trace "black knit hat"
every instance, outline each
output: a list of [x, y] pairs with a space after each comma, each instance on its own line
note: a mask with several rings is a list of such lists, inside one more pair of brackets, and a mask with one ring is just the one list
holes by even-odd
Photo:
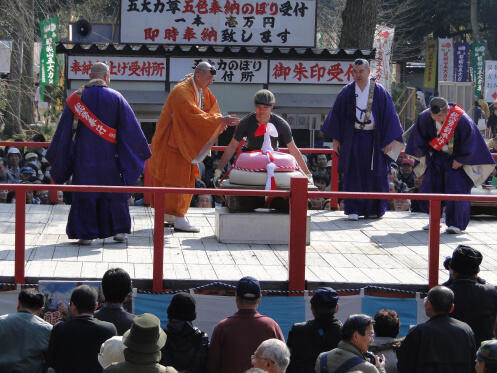
[[185, 321], [192, 321], [196, 319], [196, 304], [195, 300], [191, 294], [185, 293], [176, 293], [173, 297], [167, 310], [168, 319], [170, 320], [173, 319]]
[[482, 254], [477, 250], [469, 246], [463, 245], [458, 245], [454, 251], [452, 257], [448, 263], [448, 267], [461, 274], [470, 276], [479, 273], [479, 266], [482, 261]]

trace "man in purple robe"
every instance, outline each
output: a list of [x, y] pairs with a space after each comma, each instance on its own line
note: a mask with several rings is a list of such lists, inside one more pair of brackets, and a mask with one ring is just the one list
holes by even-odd
[[[122, 95], [109, 87], [110, 75], [108, 66], [102, 63], [97, 63], [92, 66], [89, 77], [90, 81], [78, 91], [81, 95], [80, 99], [87, 109], [96, 116], [107, 130], [115, 136], [104, 137], [95, 128], [95, 121], [90, 121], [87, 125], [77, 118], [67, 104], [64, 109], [56, 131], [46, 155], [51, 165], [51, 176], [56, 183], [63, 184], [72, 177], [71, 183], [77, 185], [103, 185], [134, 186], [143, 170], [145, 161], [151, 154], [145, 137], [130, 106]], [[66, 230], [69, 239], [79, 239], [78, 244], [90, 244], [92, 239], [114, 236], [114, 240], [121, 242], [125, 241], [126, 233], [130, 233], [131, 223], [128, 204], [129, 193], [74, 192]]]
[[[354, 81], [343, 88], [339, 94], [321, 129], [323, 133], [333, 139], [333, 148], [339, 157], [338, 173], [343, 174], [343, 190], [349, 192], [389, 192], [388, 176], [391, 162], [395, 160], [403, 147], [402, 130], [398, 116], [389, 93], [380, 85], [369, 79], [370, 70], [368, 61], [361, 59], [356, 59], [353, 64], [352, 74]], [[349, 220], [357, 220], [359, 216], [374, 217], [378, 218], [384, 215], [387, 208], [387, 200], [357, 199], [344, 199], [344, 211]]]
[[[470, 194], [473, 186], [478, 186], [486, 180], [495, 167], [495, 163], [474, 121], [458, 106], [461, 115], [451, 135], [445, 136], [451, 132], [448, 126], [444, 128], [446, 120], [454, 111], [456, 105], [448, 102], [443, 97], [434, 97], [430, 102], [430, 108], [422, 112], [419, 116], [410, 135], [405, 153], [420, 161], [413, 170], [419, 178], [424, 174], [419, 193]], [[445, 206], [445, 221], [448, 227], [446, 233], [457, 234], [466, 229], [470, 218], [470, 201], [443, 201], [441, 206]], [[429, 208], [428, 201], [418, 201], [422, 210], [428, 212]], [[446, 143], [434, 141], [443, 135]], [[422, 229], [429, 229], [428, 225]]]

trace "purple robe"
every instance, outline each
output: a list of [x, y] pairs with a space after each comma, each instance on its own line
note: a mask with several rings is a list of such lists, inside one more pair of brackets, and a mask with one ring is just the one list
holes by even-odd
[[[321, 129], [324, 134], [341, 143], [340, 150], [338, 172], [343, 174], [343, 190], [351, 192], [389, 192], [388, 175], [392, 160], [380, 150], [395, 140], [403, 143], [402, 130], [398, 116], [389, 93], [379, 84], [375, 84], [372, 109], [375, 126], [375, 130], [355, 130], [356, 110], [355, 81], [344, 87], [339, 94]], [[356, 214], [362, 216], [383, 216], [387, 208], [387, 200], [381, 200], [345, 199], [345, 215]], [[371, 170], [372, 157], [373, 158], [373, 166]]]
[[[410, 134], [405, 153], [418, 158], [426, 157], [426, 169], [419, 193], [470, 194], [474, 184], [462, 167], [456, 170], [451, 167], [454, 159], [464, 165], [491, 165], [495, 163], [477, 127], [471, 118], [465, 112], [459, 121], [453, 136], [454, 142], [452, 155], [442, 151], [437, 151], [429, 145], [430, 141], [438, 135], [435, 122], [431, 117], [429, 108], [420, 114]], [[442, 206], [446, 206], [445, 214], [447, 226], [455, 226], [462, 230], [466, 229], [470, 219], [470, 201], [443, 201]], [[428, 212], [429, 208], [428, 201], [419, 201], [419, 205], [423, 211]]]
[[[69, 107], [65, 107], [46, 156], [51, 165], [51, 175], [54, 181], [59, 184], [66, 183], [72, 174], [72, 185], [103, 185], [134, 186], [143, 170], [145, 161], [151, 154], [148, 144], [139, 124], [130, 106], [120, 93], [107, 87], [90, 87], [84, 89], [81, 100], [103, 123], [117, 130], [116, 143], [113, 144], [101, 138], [79, 120], [74, 141], [72, 128], [73, 114]], [[72, 239], [90, 239], [110, 237], [118, 233], [130, 233], [131, 223], [127, 201], [131, 195], [126, 193], [74, 192], [66, 230], [68, 237]]]

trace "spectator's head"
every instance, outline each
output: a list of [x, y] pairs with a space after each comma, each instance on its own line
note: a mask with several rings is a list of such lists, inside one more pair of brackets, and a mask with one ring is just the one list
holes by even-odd
[[92, 65], [89, 75], [90, 80], [96, 79], [100, 79], [106, 82], [107, 86], [111, 85], [110, 84], [110, 72], [109, 68], [105, 63], [101, 62], [97, 62]]
[[404, 158], [401, 162], [401, 172], [404, 177], [407, 177], [412, 174], [413, 170], [414, 162], [413, 160], [408, 158]]
[[264, 370], [259, 368], [251, 368], [247, 370], [243, 373], [266, 373], [268, 372]]
[[320, 191], [325, 191], [326, 188], [329, 184], [329, 178], [321, 174], [316, 174], [314, 175], [313, 176], [313, 180], [314, 184], [318, 189]]
[[497, 372], [497, 340], [493, 339], [482, 342], [480, 347], [477, 352], [475, 368], [476, 373], [490, 373]]
[[409, 211], [411, 206], [411, 201], [408, 199], [395, 199], [394, 202], [394, 211]]
[[35, 176], [35, 170], [30, 166], [26, 166], [22, 168], [20, 174], [20, 180], [23, 181], [28, 181], [31, 177]]
[[338, 312], [338, 301], [339, 297], [337, 292], [333, 288], [329, 287], [323, 287], [317, 289], [312, 297], [310, 301], [311, 305], [311, 309], [313, 313], [314, 317], [318, 318], [323, 317], [328, 317]]
[[195, 67], [194, 72], [194, 80], [197, 87], [202, 89], [206, 88], [213, 83], [216, 72], [216, 68], [208, 62], [202, 61]]
[[64, 198], [63, 191], [57, 191], [57, 204], [64, 204]]
[[273, 338], [264, 341], [258, 346], [251, 358], [253, 367], [261, 369], [269, 373], [284, 373], [290, 362], [290, 352], [286, 344], [278, 339]]
[[[160, 321], [155, 315], [148, 313], [143, 314], [135, 317], [130, 329], [123, 334], [123, 342], [126, 347], [134, 352], [147, 354], [160, 353], [161, 348], [165, 345], [167, 336], [160, 326]], [[126, 349], [125, 351], [125, 357], [127, 358]]]
[[33, 152], [28, 152], [30, 153], [25, 154], [24, 158], [27, 163], [34, 162], [39, 168], [41, 165], [39, 161], [39, 157], [37, 153]]
[[115, 336], [108, 339], [101, 345], [99, 354], [98, 355], [98, 360], [101, 366], [105, 369], [113, 363], [119, 363], [125, 361], [124, 354], [124, 349], [125, 347], [122, 341], [123, 336]]
[[448, 314], [453, 311], [454, 301], [454, 294], [451, 289], [444, 286], [435, 286], [429, 291], [425, 300], [425, 312], [428, 317], [432, 317], [437, 315]]
[[6, 160], [4, 158], [0, 158], [0, 177], [4, 177], [6, 174], [8, 170], [8, 166]]
[[131, 279], [128, 273], [124, 269], [118, 268], [111, 268], [105, 272], [102, 278], [102, 289], [105, 299], [106, 303], [113, 304], [121, 304], [125, 301], [126, 297], [130, 294], [132, 290], [131, 283]]
[[328, 159], [326, 154], [318, 154], [317, 157], [317, 164], [320, 169], [326, 169], [328, 164]]
[[250, 276], [246, 276], [239, 280], [236, 287], [236, 301], [238, 309], [257, 309], [258, 305], [261, 300], [261, 288], [258, 280]]
[[5, 203], [7, 202], [8, 194], [9, 191], [7, 190], [0, 190], [0, 203]]
[[10, 147], [8, 150], [7, 155], [7, 161], [10, 169], [11, 168], [17, 168], [19, 165], [21, 158], [21, 154], [18, 148], [14, 147]]
[[24, 289], [19, 293], [18, 300], [17, 311], [26, 311], [36, 315], [40, 314], [44, 306], [44, 298], [43, 294], [36, 290], [32, 288]]
[[352, 75], [355, 82], [363, 89], [367, 84], [368, 78], [369, 80], [370, 69], [368, 61], [364, 59], [357, 59], [353, 62], [352, 71]]
[[97, 304], [97, 297], [98, 295], [96, 289], [90, 286], [86, 285], [81, 285], [75, 288], [74, 288], [71, 294], [70, 303], [71, 313], [76, 316], [87, 314], [93, 314]]
[[346, 341], [352, 344], [358, 348], [362, 353], [366, 352], [373, 341], [374, 335], [374, 320], [370, 316], [363, 314], [354, 314], [349, 316], [345, 322], [342, 327], [341, 336], [342, 334], [342, 340]]
[[476, 277], [480, 270], [479, 267], [482, 261], [482, 254], [477, 250], [469, 246], [465, 245], [458, 245], [454, 251], [451, 257], [447, 257], [443, 264], [445, 268], [450, 271], [451, 277], [455, 278], [460, 277]]
[[174, 319], [176, 320], [187, 321], [191, 322], [196, 319], [196, 302], [194, 298], [191, 294], [181, 292], [174, 295], [167, 309], [168, 320]]
[[447, 117], [448, 113], [448, 103], [446, 99], [442, 97], [433, 97], [430, 102], [430, 114], [433, 120], [438, 122], [440, 123], [444, 123]]
[[387, 309], [379, 310], [374, 317], [375, 325], [374, 323], [375, 337], [389, 337], [394, 338], [398, 335], [400, 327], [400, 321], [397, 313], [393, 310]]
[[211, 195], [203, 194], [199, 195], [198, 194], [197, 200], [196, 207], [203, 208], [212, 208], [213, 204], [213, 199]]
[[49, 191], [40, 191], [39, 195], [40, 199], [40, 203], [43, 204], [50, 204], [50, 195]]

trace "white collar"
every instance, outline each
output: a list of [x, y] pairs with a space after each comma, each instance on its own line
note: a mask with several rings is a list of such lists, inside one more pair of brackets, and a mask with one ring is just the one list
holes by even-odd
[[200, 92], [196, 85], [194, 80], [194, 76], [192, 76], [192, 82], [196, 95], [197, 105], [200, 109], [201, 105], [201, 99]]

